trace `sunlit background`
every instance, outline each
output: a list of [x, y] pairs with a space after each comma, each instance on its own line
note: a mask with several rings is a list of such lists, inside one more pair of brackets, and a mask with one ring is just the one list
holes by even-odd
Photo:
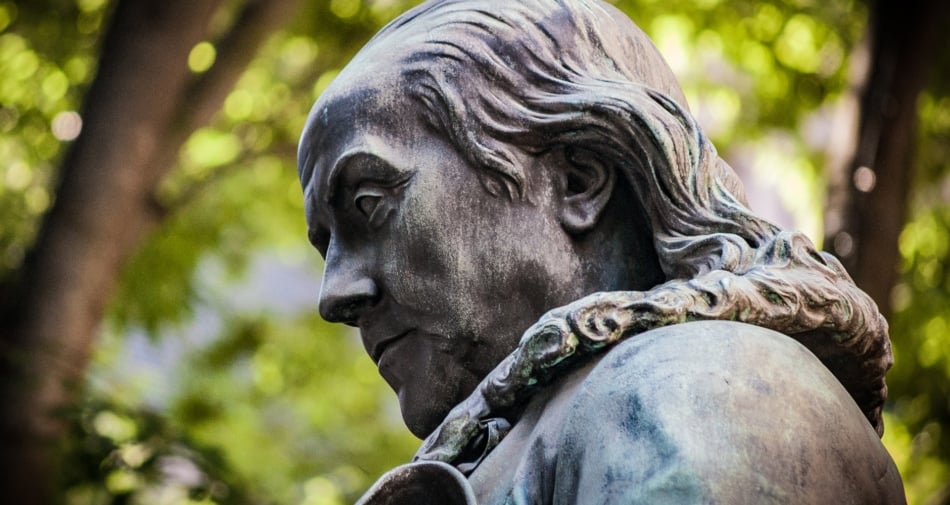
[[[55, 486], [66, 503], [264, 503], [326, 505], [352, 502], [383, 470], [408, 460], [418, 443], [403, 427], [394, 400], [351, 330], [322, 322], [315, 312], [322, 260], [307, 244], [300, 189], [296, 180], [295, 145], [310, 105], [362, 43], [387, 21], [416, 2], [397, 0], [309, 0], [267, 36], [210, 121], [191, 133], [153, 195], [163, 216], [125, 266], [97, 335], [77, 408], [70, 411], [64, 468]], [[752, 208], [785, 226], [801, 229], [820, 244], [833, 213], [826, 213], [827, 188], [835, 167], [842, 164], [856, 119], [854, 74], [859, 73], [869, 5], [856, 0], [632, 0], [615, 2], [651, 36], [681, 81], [691, 108], [726, 160], [742, 174]], [[891, 373], [884, 441], [902, 470], [910, 504], [950, 504], [950, 177], [947, 168], [950, 132], [950, 47], [945, 43], [930, 55], [934, 69], [918, 101], [919, 122], [908, 217], [899, 238], [899, 278], [891, 292], [891, 327], [897, 364]], [[85, 128], [83, 99], [97, 73], [100, 46], [115, 6], [105, 0], [0, 2], [0, 279], [12, 278], [33, 243], [43, 215], [57, 199], [58, 165]], [[212, 20], [209, 39], [195, 44], [184, 63], [196, 77], [216, 70], [219, 45], [244, 1], [224, 1]], [[850, 181], [859, 192], [870, 193], [879, 182], [874, 167], [860, 167]], [[824, 247], [845, 256], [853, 252], [855, 238], [844, 232]]]

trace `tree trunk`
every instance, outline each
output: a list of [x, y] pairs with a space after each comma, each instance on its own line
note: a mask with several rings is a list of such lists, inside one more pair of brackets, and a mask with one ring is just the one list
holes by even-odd
[[0, 485], [4, 502], [23, 504], [51, 502], [57, 474], [56, 461], [65, 426], [62, 412], [75, 403], [98, 327], [123, 264], [162, 217], [153, 199], [159, 180], [174, 166], [181, 145], [193, 130], [210, 120], [265, 36], [287, 19], [293, 0], [249, 1], [228, 34], [219, 42], [217, 62], [208, 72], [195, 76], [186, 64], [192, 47], [209, 36], [209, 23], [222, 0], [123, 0], [118, 4], [103, 43], [99, 69], [84, 103], [82, 131], [62, 162], [56, 199], [21, 270], [0, 291], [0, 409]]
[[936, 55], [948, 11], [946, 0], [925, 0], [904, 3], [887, 0], [873, 0], [870, 4], [868, 32], [870, 47], [870, 65], [859, 86], [859, 112], [856, 142], [840, 183], [830, 186], [826, 216], [825, 248], [839, 257], [858, 285], [874, 299], [887, 317], [890, 313], [890, 293], [897, 279], [898, 255], [898, 238], [906, 220], [917, 122], [917, 97], [927, 82], [928, 72]]

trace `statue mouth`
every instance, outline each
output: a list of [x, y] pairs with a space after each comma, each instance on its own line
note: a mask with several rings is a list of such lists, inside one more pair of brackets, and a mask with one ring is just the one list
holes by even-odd
[[370, 356], [374, 363], [379, 364], [383, 355], [389, 346], [406, 336], [412, 330], [408, 330], [390, 337], [384, 338], [372, 344], [369, 350]]

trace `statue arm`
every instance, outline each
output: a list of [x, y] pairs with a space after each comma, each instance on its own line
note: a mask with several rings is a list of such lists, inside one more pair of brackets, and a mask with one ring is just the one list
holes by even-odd
[[906, 503], [896, 466], [848, 394], [822, 364], [800, 344], [776, 332], [749, 325], [715, 321], [663, 327], [622, 342], [601, 360], [580, 387], [561, 426], [553, 479], [555, 503], [571, 504], [688, 503]]

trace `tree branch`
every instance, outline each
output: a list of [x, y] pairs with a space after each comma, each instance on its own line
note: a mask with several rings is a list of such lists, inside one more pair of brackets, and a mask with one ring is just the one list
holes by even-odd
[[859, 286], [873, 298], [887, 317], [890, 311], [890, 292], [897, 278], [898, 253], [897, 239], [904, 225], [913, 170], [913, 151], [917, 122], [917, 98], [927, 81], [933, 55], [931, 50], [942, 35], [950, 8], [943, 0], [924, 0], [904, 5], [885, 0], [876, 0], [871, 3], [869, 30], [871, 41], [871, 60], [867, 84], [861, 93], [858, 138], [846, 173], [847, 194], [843, 202], [831, 202], [842, 209], [839, 222], [826, 215], [829, 224], [824, 247], [837, 255]]
[[85, 100], [83, 130], [62, 162], [57, 197], [14, 283], [3, 286], [0, 299], [0, 432], [0, 487], [9, 503], [42, 503], [50, 499], [58, 462], [55, 449], [66, 429], [60, 411], [72, 404], [94, 342], [94, 338], [123, 264], [162, 217], [150, 205], [157, 184], [176, 162], [180, 148], [190, 133], [211, 119], [263, 39], [287, 18], [297, 0], [249, 0], [228, 34], [220, 41], [218, 62], [197, 80], [187, 67], [188, 56], [195, 44], [208, 37], [208, 25], [222, 0], [123, 0], [118, 4], [102, 48], [99, 69]]
[[207, 124], [218, 110], [239, 77], [256, 54], [259, 46], [266, 38], [287, 21], [296, 10], [299, 0], [248, 0], [229, 31], [216, 45], [217, 55], [214, 65], [206, 72], [193, 82], [184, 95], [185, 106], [179, 108], [181, 113], [172, 127], [187, 135], [202, 125]]

